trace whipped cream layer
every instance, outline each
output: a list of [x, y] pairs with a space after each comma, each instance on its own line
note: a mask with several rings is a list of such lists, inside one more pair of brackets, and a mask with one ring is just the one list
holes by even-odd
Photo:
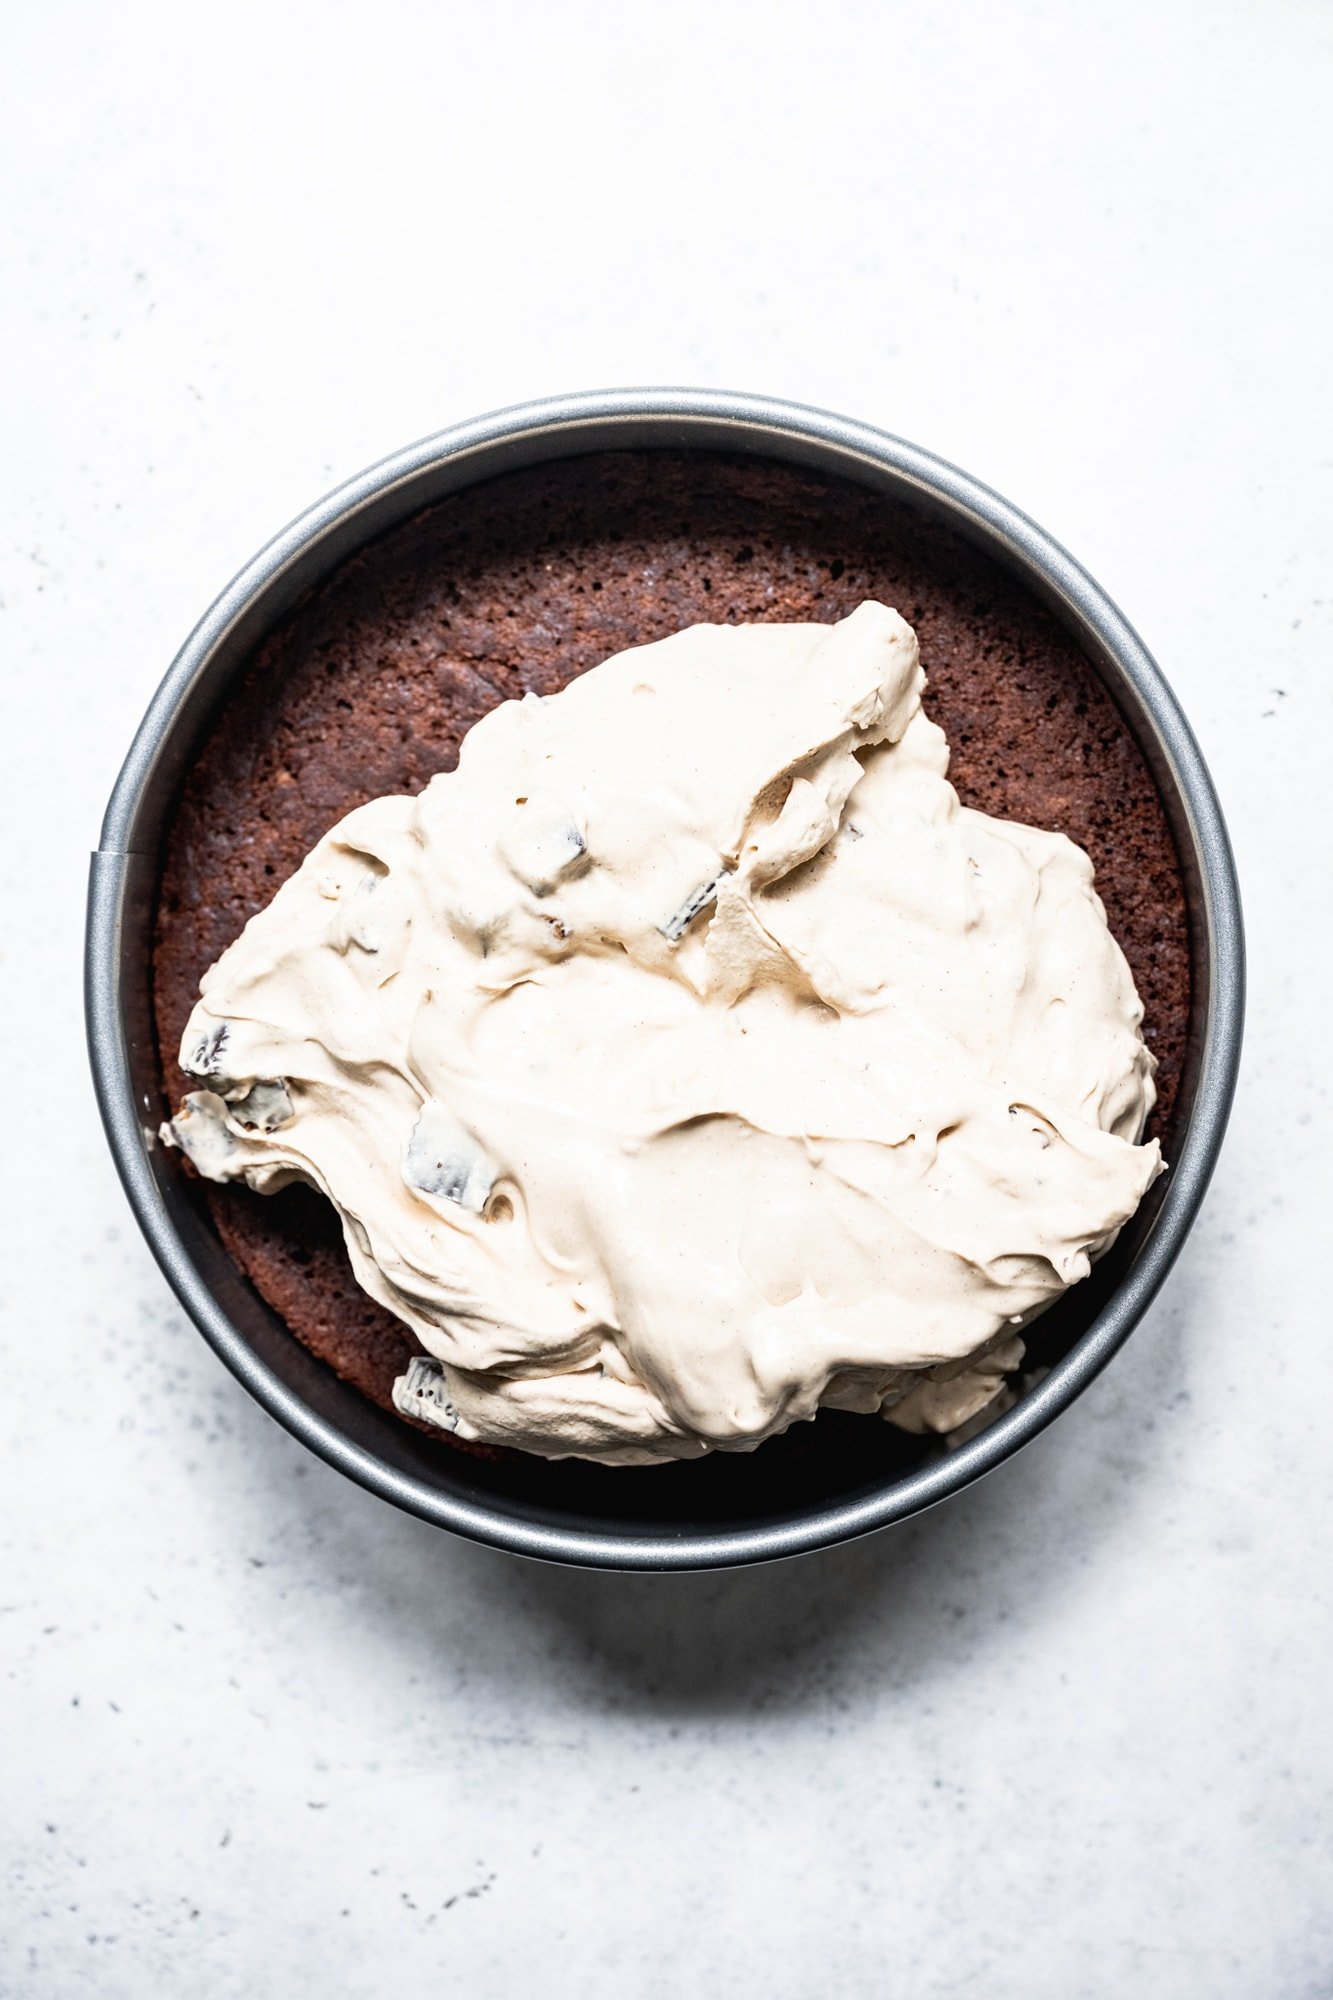
[[399, 1409], [470, 1438], [627, 1465], [751, 1447], [824, 1405], [882, 1414], [911, 1429], [952, 1429], [996, 1398], [1023, 1351], [1016, 1329], [1089, 1271], [1161, 1168], [1157, 1144], [1138, 1144], [1154, 1094], [1137, 993], [1094, 890], [1089, 858], [1066, 838], [965, 810], [947, 780], [948, 744], [924, 712], [916, 635], [895, 612], [870, 601], [838, 625], [700, 626], [613, 658], [552, 697], [505, 703], [471, 729], [455, 769], [414, 797], [382, 797], [343, 818], [208, 973], [182, 1042], [182, 1065], [202, 1083], [164, 1132], [208, 1178], [270, 1190], [304, 1178], [337, 1204], [358, 1282], [411, 1328], [423, 1353], [394, 1389]]

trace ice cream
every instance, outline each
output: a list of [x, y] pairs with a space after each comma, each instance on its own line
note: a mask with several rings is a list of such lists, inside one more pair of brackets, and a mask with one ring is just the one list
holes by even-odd
[[208, 1177], [272, 1189], [299, 1175], [337, 1203], [358, 1281], [411, 1327], [423, 1351], [394, 1392], [400, 1409], [466, 1436], [624, 1465], [752, 1446], [826, 1404], [947, 1431], [989, 1403], [1021, 1356], [1020, 1325], [1088, 1271], [1161, 1167], [1156, 1145], [1137, 1144], [1154, 1094], [1137, 996], [1079, 850], [1065, 839], [962, 809], [948, 781], [945, 738], [924, 714], [916, 637], [896, 613], [869, 602], [837, 626], [700, 626], [612, 659], [552, 697], [502, 705], [471, 730], [456, 768], [417, 796], [376, 799], [335, 826], [205, 978], [181, 1054], [200, 1084], [165, 1131]]

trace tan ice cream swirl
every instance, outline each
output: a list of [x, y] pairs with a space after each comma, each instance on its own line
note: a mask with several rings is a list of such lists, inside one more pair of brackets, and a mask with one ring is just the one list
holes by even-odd
[[1014, 1329], [1086, 1274], [1162, 1167], [1157, 1144], [1138, 1144], [1154, 1095], [1139, 998], [1095, 892], [1089, 858], [1066, 838], [965, 810], [947, 780], [948, 744], [920, 707], [924, 680], [913, 630], [884, 605], [868, 601], [838, 625], [699, 626], [611, 659], [554, 696], [505, 703], [471, 729], [455, 770], [413, 797], [382, 797], [343, 818], [208, 973], [183, 1040], [182, 1064], [203, 1082], [165, 1132], [207, 1177], [269, 1190], [301, 1177], [338, 1205], [358, 1282], [412, 1329], [424, 1353], [395, 1387], [398, 1408], [469, 1438], [626, 1465], [748, 1448], [825, 1406], [883, 1414], [910, 1429], [950, 1429], [992, 1401], [1023, 1353]]

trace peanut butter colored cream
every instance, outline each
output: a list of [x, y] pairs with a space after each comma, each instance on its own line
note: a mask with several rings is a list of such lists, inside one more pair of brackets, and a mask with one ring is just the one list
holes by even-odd
[[910, 1429], [951, 1429], [993, 1402], [1023, 1353], [1016, 1329], [1088, 1272], [1162, 1167], [1157, 1144], [1138, 1144], [1154, 1094], [1140, 1001], [1094, 889], [1089, 858], [1066, 838], [963, 809], [947, 779], [948, 744], [924, 711], [916, 635], [895, 612], [870, 601], [838, 625], [699, 626], [612, 659], [552, 697], [505, 703], [470, 731], [455, 770], [413, 797], [382, 797], [343, 818], [205, 977], [182, 1044], [182, 1065], [202, 1083], [163, 1132], [207, 1178], [271, 1190], [300, 1177], [337, 1204], [358, 1282], [414, 1331], [423, 1353], [394, 1389], [399, 1409], [470, 1438], [624, 1465], [748, 1448], [824, 1406], [876, 1413]]

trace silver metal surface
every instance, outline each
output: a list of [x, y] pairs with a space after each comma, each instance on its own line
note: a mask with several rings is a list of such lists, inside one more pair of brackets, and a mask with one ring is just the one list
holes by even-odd
[[[1243, 1018], [1244, 953], [1238, 889], [1226, 830], [1209, 776], [1184, 716], [1141, 640], [1089, 575], [1026, 516], [969, 476], [898, 438], [836, 416], [766, 399], [711, 391], [649, 390], [568, 396], [499, 412], [422, 440], [344, 484], [285, 529], [229, 585], [189, 637], [152, 701], [114, 789], [92, 866], [87, 927], [86, 994], [89, 1046], [98, 1100], [116, 1163], [139, 1224], [180, 1301], [218, 1354], [269, 1413], [326, 1460], [386, 1499], [445, 1528], [526, 1556], [618, 1569], [687, 1569], [758, 1562], [831, 1545], [916, 1514], [982, 1476], [1032, 1439], [1083, 1390], [1124, 1341], [1160, 1287], [1193, 1221], [1218, 1156], [1237, 1075]], [[1171, 1168], [1157, 1199], [1126, 1235], [1123, 1267], [1073, 1347], [1008, 1413], [966, 1444], [903, 1473], [809, 1503], [674, 1511], [667, 1485], [694, 1469], [569, 1475], [535, 1460], [518, 1480], [417, 1434], [359, 1397], [306, 1354], [240, 1277], [185, 1184], [150, 1136], [158, 1115], [149, 967], [160, 850], [184, 773], [235, 676], [273, 623], [352, 551], [442, 496], [529, 464], [593, 451], [650, 447], [720, 450], [793, 463], [859, 483], [941, 519], [1016, 575], [1049, 606], [1103, 679], [1150, 762], [1180, 851], [1190, 914], [1195, 1006]]]

